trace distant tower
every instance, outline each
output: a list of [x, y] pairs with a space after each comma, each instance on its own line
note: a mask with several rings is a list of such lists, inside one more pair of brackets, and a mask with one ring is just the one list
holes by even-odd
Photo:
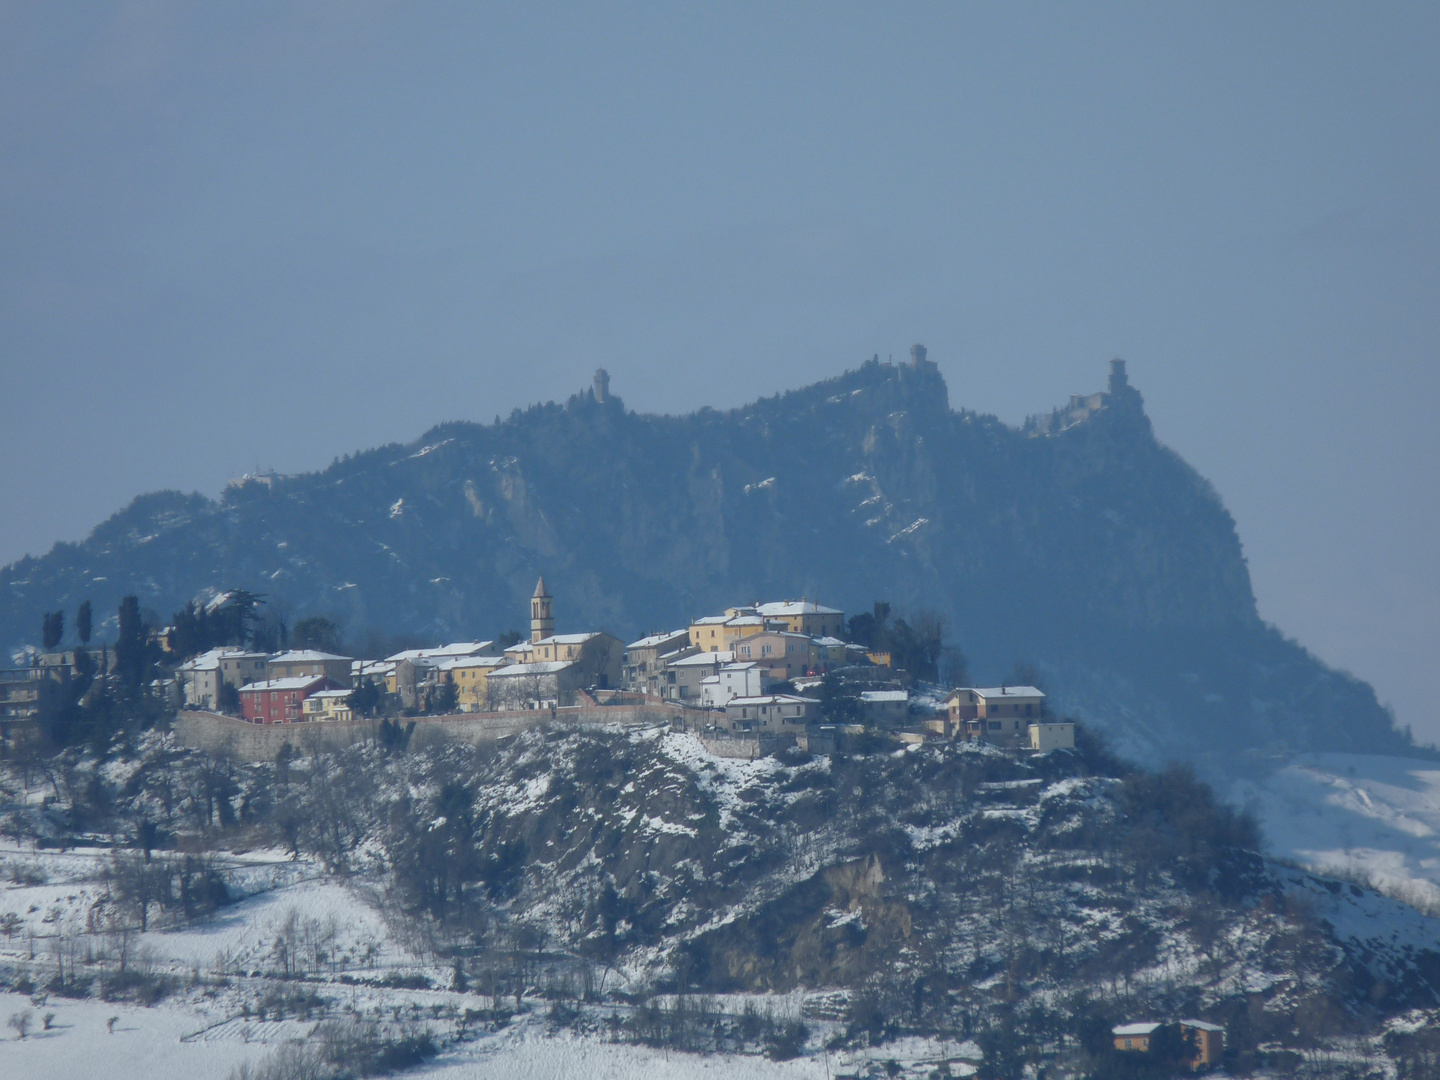
[[1128, 389], [1128, 379], [1126, 371], [1126, 362], [1122, 359], [1117, 358], [1110, 361], [1109, 390], [1110, 395], [1117, 395]]
[[607, 371], [603, 368], [597, 368], [593, 378], [594, 395], [597, 402], [603, 403], [608, 400], [610, 378]]
[[542, 575], [538, 581], [531, 600], [531, 621], [532, 643], [554, 635], [553, 598], [548, 592]]
[[927, 350], [923, 344], [915, 343], [911, 349], [911, 357], [913, 366], [919, 368], [925, 364], [927, 355]]

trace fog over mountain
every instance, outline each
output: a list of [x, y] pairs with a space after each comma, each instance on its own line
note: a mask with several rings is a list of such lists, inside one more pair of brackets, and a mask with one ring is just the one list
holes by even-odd
[[251, 477], [216, 500], [170, 491], [141, 496], [86, 539], [0, 569], [0, 642], [17, 645], [34, 639], [44, 611], [90, 599], [105, 612], [132, 590], [161, 619], [201, 592], [244, 586], [293, 612], [337, 615], [353, 633], [369, 627], [442, 639], [496, 634], [522, 623], [536, 576], [543, 573], [556, 596], [560, 630], [604, 629], [628, 638], [755, 599], [806, 596], [854, 612], [886, 599], [900, 612], [938, 611], [976, 682], [1004, 682], [1026, 666], [1037, 672], [1060, 710], [1109, 730], [1120, 749], [1144, 760], [1291, 749], [1394, 752], [1408, 745], [1369, 685], [1329, 668], [1259, 617], [1234, 521], [1209, 483], [1155, 437], [1138, 391], [1112, 372], [1109, 394], [1080, 400], [1018, 428], [950, 404], [945, 381], [922, 353], [919, 363], [866, 362], [836, 378], [723, 413], [708, 409], [678, 417], [630, 413], [619, 397], [590, 390], [485, 423], [445, 423], [412, 443], [365, 451], [311, 475]]

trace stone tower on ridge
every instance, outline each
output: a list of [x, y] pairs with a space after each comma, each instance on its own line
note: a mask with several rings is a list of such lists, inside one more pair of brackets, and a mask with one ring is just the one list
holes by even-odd
[[553, 598], [548, 592], [542, 575], [537, 582], [531, 601], [531, 641], [537, 642], [554, 634]]
[[1109, 393], [1113, 396], [1121, 393], [1129, 387], [1125, 360], [1117, 358], [1110, 361], [1110, 371], [1108, 389]]
[[609, 397], [610, 378], [606, 369], [598, 367], [593, 377], [594, 398], [599, 404], [607, 401]]

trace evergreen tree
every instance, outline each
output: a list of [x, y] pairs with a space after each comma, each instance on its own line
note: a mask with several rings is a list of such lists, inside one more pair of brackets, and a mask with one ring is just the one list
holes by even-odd
[[42, 641], [45, 651], [56, 649], [63, 637], [64, 612], [62, 611], [44, 613], [42, 624]]
[[88, 645], [92, 636], [92, 607], [90, 599], [86, 599], [79, 606], [76, 617], [76, 631], [81, 645]]
[[146, 633], [136, 596], [130, 595], [123, 598], [118, 611], [119, 627], [115, 648], [115, 667], [122, 684], [134, 691], [144, 684], [147, 669], [146, 644]]

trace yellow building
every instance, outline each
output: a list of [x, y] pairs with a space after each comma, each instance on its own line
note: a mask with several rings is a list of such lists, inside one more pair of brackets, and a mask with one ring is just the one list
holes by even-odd
[[302, 701], [302, 715], [305, 721], [348, 721], [354, 718], [348, 700], [352, 691], [348, 689], [321, 690], [308, 696]]
[[506, 657], [481, 657], [477, 656], [456, 659], [444, 662], [439, 667], [440, 680], [448, 679], [455, 685], [457, 693], [456, 706], [460, 712], [484, 711], [488, 708], [489, 694], [488, 680], [491, 673], [509, 663]]
[[787, 628], [783, 622], [769, 619], [757, 614], [753, 608], [731, 608], [724, 615], [708, 616], [694, 620], [689, 627], [690, 643], [705, 652], [721, 652], [730, 651], [738, 640], [768, 630], [783, 630]]
[[845, 625], [844, 612], [826, 607], [803, 598], [799, 601], [790, 600], [761, 604], [756, 610], [758, 615], [770, 622], [780, 621], [784, 623], [784, 629], [814, 637], [829, 637], [840, 638], [844, 636]]

